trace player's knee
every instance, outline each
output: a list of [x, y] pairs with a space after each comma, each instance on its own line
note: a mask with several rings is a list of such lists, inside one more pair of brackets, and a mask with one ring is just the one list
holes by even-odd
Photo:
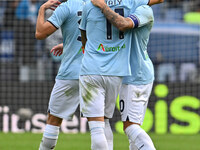
[[48, 124], [56, 126], [60, 126], [62, 122], [63, 119], [52, 115], [50, 114], [49, 113], [47, 120], [47, 124]]
[[140, 124], [133, 122], [128, 121], [124, 121], [123, 124], [123, 129], [125, 133], [126, 128], [134, 124], [140, 126]]
[[142, 128], [137, 124], [131, 124], [133, 125], [129, 125], [125, 130], [125, 133], [131, 141], [135, 141], [136, 137], [142, 132]]

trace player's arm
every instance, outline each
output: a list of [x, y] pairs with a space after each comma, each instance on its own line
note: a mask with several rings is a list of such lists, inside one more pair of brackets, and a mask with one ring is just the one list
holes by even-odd
[[102, 12], [109, 21], [112, 24], [116, 27], [121, 31], [124, 31], [133, 27], [133, 22], [128, 18], [126, 18], [113, 11], [105, 2], [104, 0], [91, 0], [91, 1], [93, 4], [94, 5], [100, 8]]
[[149, 0], [148, 6], [149, 4], [150, 6], [156, 4], [163, 3], [165, 1], [163, 0]]
[[53, 10], [61, 3], [57, 0], [49, 0], [41, 6], [39, 10], [38, 15], [36, 27], [35, 37], [40, 40], [44, 39], [50, 35], [57, 30], [57, 28], [49, 22], [47, 21], [45, 21], [45, 13], [46, 9], [51, 9]]
[[[105, 2], [104, 0], [91, 0], [92, 4], [100, 8], [102, 12], [105, 16], [110, 22], [112, 24], [117, 27], [120, 31], [125, 31], [125, 30], [134, 28], [135, 26], [134, 22], [129, 18], [126, 18], [113, 11]], [[154, 4], [163, 2], [165, 0], [149, 0], [149, 1], [148, 5], [152, 5]]]
[[86, 42], [87, 42], [86, 31], [85, 30], [81, 30], [80, 28], [81, 34], [82, 47], [85, 48]]
[[146, 26], [144, 25], [150, 24], [152, 25], [154, 21], [153, 11], [151, 7], [147, 5], [144, 5], [137, 7], [135, 11], [128, 16], [128, 19], [129, 17], [132, 21], [134, 25], [134, 28], [139, 27]]
[[81, 32], [81, 38], [82, 44], [82, 48], [85, 49], [85, 47], [87, 40], [86, 30], [87, 18], [86, 20], [87, 16], [87, 10], [88, 10], [86, 5], [88, 4], [84, 5], [82, 12], [82, 16], [81, 21], [79, 27], [79, 28]]

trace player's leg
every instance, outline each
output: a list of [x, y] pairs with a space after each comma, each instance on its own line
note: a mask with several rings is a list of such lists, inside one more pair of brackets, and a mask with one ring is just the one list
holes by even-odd
[[140, 127], [140, 125], [133, 123], [131, 124], [133, 125], [131, 125], [126, 128], [125, 127], [125, 132], [127, 135], [130, 141], [129, 140], [130, 144], [130, 148], [132, 148], [129, 150], [138, 150], [136, 149], [143, 150], [155, 150], [154, 144], [153, 143], [151, 139], [147, 133]]
[[104, 132], [105, 132], [106, 139], [108, 144], [109, 150], [113, 150], [113, 133], [110, 125], [109, 120], [108, 118], [104, 118], [105, 126]]
[[59, 129], [62, 122], [62, 118], [59, 118], [50, 114], [48, 114], [47, 122], [45, 128], [43, 135], [42, 141], [41, 141], [40, 145], [39, 150], [50, 150], [54, 149], [54, 148], [56, 145], [59, 133]]
[[56, 145], [59, 133], [60, 126], [62, 122], [63, 119], [72, 119], [72, 116], [76, 110], [79, 104], [79, 84], [78, 80], [56, 80], [56, 82], [52, 91], [49, 103], [48, 114], [48, 116], [45, 128], [43, 135], [42, 142], [41, 141], [39, 150], [52, 150]]
[[120, 77], [110, 77], [110, 76], [105, 78], [106, 80], [106, 87], [105, 104], [105, 133], [109, 148], [109, 150], [113, 150], [113, 133], [109, 122], [109, 118], [112, 118], [115, 108], [115, 106], [116, 100], [120, 90], [122, 82], [122, 78]]
[[83, 116], [83, 117], [87, 117], [88, 121], [89, 128], [91, 136], [91, 149], [94, 150], [108, 150], [107, 140], [106, 139], [104, 131], [105, 126], [104, 117], [104, 105], [105, 95], [105, 91], [102, 85], [102, 78], [101, 76], [91, 75], [87, 75], [83, 76], [79, 76], [80, 99], [80, 109]]
[[109, 150], [108, 147], [106, 137], [104, 132], [105, 126], [104, 117], [87, 117], [91, 136], [91, 149], [94, 150]]
[[155, 150], [155, 148], [151, 139], [149, 136], [140, 126], [142, 124], [146, 110], [148, 102], [152, 87], [152, 83], [147, 85], [123, 85], [120, 94], [121, 114], [122, 120], [124, 124], [124, 130], [127, 135], [129, 139], [130, 145], [130, 149], [133, 150], [139, 149], [144, 150]]
[[[121, 81], [123, 80], [119, 77], [113, 78], [113, 80], [109, 82], [107, 81], [107, 77], [94, 75], [90, 75], [86, 76], [80, 76], [80, 91], [81, 96], [80, 101], [80, 106], [83, 116], [87, 117], [91, 134], [91, 139], [92, 149], [106, 150], [110, 149], [108, 147], [114, 148], [113, 147], [113, 143], [112, 132], [108, 121], [106, 119], [106, 131], [105, 128], [104, 116], [108, 118], [112, 118], [115, 106], [115, 101], [117, 97], [120, 87], [116, 90], [115, 91], [116, 87], [121, 86]], [[108, 142], [112, 144], [108, 146], [108, 145], [106, 137], [111, 139], [112, 140]], [[110, 92], [110, 95], [115, 95], [112, 98], [107, 95], [108, 92]], [[115, 84], [116, 82], [118, 85]]]

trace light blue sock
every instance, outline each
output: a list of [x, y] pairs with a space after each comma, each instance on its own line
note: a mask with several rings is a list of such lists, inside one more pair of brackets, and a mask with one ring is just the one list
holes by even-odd
[[109, 121], [109, 119], [104, 119], [105, 125], [105, 129], [104, 130], [106, 138], [108, 144], [109, 150], [113, 150], [113, 134]]
[[105, 125], [105, 123], [101, 121], [90, 121], [88, 122], [91, 135], [91, 149], [94, 150], [109, 150], [107, 142], [104, 131]]
[[138, 125], [137, 124], [134, 124], [130, 125], [130, 126], [126, 128], [125, 132], [129, 139], [132, 144], [134, 143], [134, 145], [131, 145], [134, 150], [135, 150], [135, 146], [136, 146], [138, 150], [155, 150], [154, 144], [153, 143], [151, 139], [147, 133]]
[[39, 150], [53, 150], [56, 145], [59, 133], [59, 129], [60, 127], [47, 124], [44, 131], [42, 140], [40, 144]]

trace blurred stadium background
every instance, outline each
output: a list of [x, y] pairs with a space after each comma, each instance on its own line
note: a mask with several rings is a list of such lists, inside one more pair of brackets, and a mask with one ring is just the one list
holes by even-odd
[[[150, 38], [148, 48], [149, 54], [155, 66], [155, 82], [145, 118], [143, 128], [148, 132], [159, 135], [171, 134], [174, 135], [195, 135], [199, 134], [200, 128], [200, 0], [166, 0], [163, 4], [152, 6], [155, 17], [155, 23]], [[55, 76], [60, 63], [61, 58], [52, 56], [49, 51], [53, 46], [63, 41], [59, 30], [47, 39], [42, 41], [35, 40], [34, 35], [38, 8], [45, 0], [0, 0], [0, 132], [7, 133], [22, 133], [26, 132], [37, 133], [41, 133], [45, 127], [46, 113], [49, 96], [53, 86]], [[79, 111], [78, 109], [72, 121], [64, 121], [61, 127], [62, 133], [84, 133], [88, 131], [87, 127], [86, 120], [79, 117]], [[115, 114], [111, 122], [113, 131], [117, 133], [122, 133], [122, 124], [120, 120], [118, 103], [117, 102]], [[32, 111], [32, 115], [27, 116], [19, 115], [20, 108], [26, 108]], [[48, 17], [53, 12], [49, 10], [46, 15]]]

